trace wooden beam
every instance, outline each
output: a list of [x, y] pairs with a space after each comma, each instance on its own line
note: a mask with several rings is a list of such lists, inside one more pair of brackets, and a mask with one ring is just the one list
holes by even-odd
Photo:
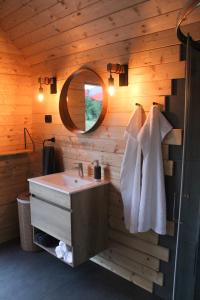
[[172, 145], [182, 145], [182, 140], [183, 130], [181, 129], [174, 129], [168, 133], [163, 142], [163, 144]]
[[109, 237], [113, 240], [129, 247], [140, 251], [144, 253], [150, 254], [150, 255], [166, 262], [170, 261], [169, 260], [169, 249], [159, 246], [151, 244], [136, 238], [132, 237], [132, 238], [125, 236], [117, 231], [111, 230], [109, 233]]
[[140, 276], [161, 286], [163, 285], [163, 274], [154, 270], [150, 269], [147, 267], [143, 265], [139, 264], [131, 259], [130, 259], [125, 256], [123, 256], [114, 251], [111, 252], [113, 253], [109, 253], [108, 251], [106, 251], [102, 253], [101, 252], [100, 256], [107, 259], [114, 263], [123, 267], [130, 271], [135, 273]]
[[123, 278], [134, 283], [135, 284], [152, 293], [153, 291], [153, 283], [147, 280], [146, 280], [140, 276], [139, 276], [128, 270], [127, 269], [113, 263], [109, 260], [106, 260], [105, 258], [97, 256], [95, 256], [90, 260], [98, 264], [115, 273], [119, 275]]

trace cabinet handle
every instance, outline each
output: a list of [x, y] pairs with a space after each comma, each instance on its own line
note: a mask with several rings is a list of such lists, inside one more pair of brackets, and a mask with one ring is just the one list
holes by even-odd
[[57, 207], [63, 210], [65, 210], [71, 213], [73, 212], [73, 210], [60, 205], [56, 203], [50, 201], [46, 199], [42, 199], [32, 194], [31, 196], [35, 199], [39, 201], [41, 201], [55, 207]]

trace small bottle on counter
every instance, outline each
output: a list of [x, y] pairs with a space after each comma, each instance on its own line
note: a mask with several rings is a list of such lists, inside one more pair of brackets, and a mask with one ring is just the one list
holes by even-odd
[[96, 160], [94, 162], [94, 179], [98, 181], [102, 180], [101, 179], [101, 165], [100, 167], [99, 162], [100, 161]]

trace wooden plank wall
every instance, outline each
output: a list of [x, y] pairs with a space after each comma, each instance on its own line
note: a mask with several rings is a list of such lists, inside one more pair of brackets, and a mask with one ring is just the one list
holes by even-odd
[[[31, 130], [32, 114], [32, 101], [30, 95], [30, 73], [28, 72], [28, 68], [21, 54], [7, 38], [4, 32], [0, 30], [0, 152], [8, 151], [12, 151], [24, 148], [24, 143], [23, 132], [24, 126]], [[27, 155], [20, 154], [22, 155], [10, 156], [1, 156], [0, 159], [0, 243], [9, 240], [18, 235], [18, 221], [16, 201], [16, 196], [20, 193], [27, 189], [26, 179], [29, 171], [29, 160]]]
[[[157, 284], [161, 286], [164, 284], [164, 276], [159, 270], [160, 259], [167, 263], [169, 257], [169, 253], [168, 249], [158, 245], [159, 239], [158, 235], [152, 232], [135, 235], [131, 235], [125, 230], [123, 222], [123, 210], [121, 198], [119, 191], [119, 181], [120, 167], [125, 145], [123, 136], [126, 125], [134, 109], [134, 102], [140, 102], [145, 108], [147, 113], [149, 109], [153, 99], [164, 105], [164, 96], [153, 94], [150, 83], [143, 81], [143, 87], [149, 86], [150, 95], [144, 96], [138, 96], [130, 95], [134, 84], [139, 86], [137, 82], [130, 83], [128, 87], [118, 88], [115, 97], [109, 99], [109, 103], [108, 112], [102, 125], [93, 133], [85, 135], [75, 135], [66, 130], [61, 123], [58, 112], [58, 95], [50, 96], [48, 94], [44, 103], [39, 103], [35, 102], [33, 109], [33, 135], [38, 147], [38, 152], [35, 156], [34, 165], [34, 174], [38, 175], [37, 167], [40, 168], [41, 164], [41, 155], [40, 146], [44, 138], [56, 137], [56, 146], [59, 150], [62, 156], [64, 169], [71, 169], [74, 163], [82, 161], [84, 168], [84, 173], [92, 175], [92, 160], [99, 159], [102, 166], [104, 176], [111, 181], [109, 211], [109, 229], [110, 246], [108, 250], [93, 259], [93, 261], [127, 279], [147, 290], [153, 292], [153, 284]], [[173, 144], [180, 144], [180, 131], [176, 130], [166, 140], [166, 145]], [[168, 148], [165, 146], [163, 150], [165, 154], [165, 170], [166, 174], [173, 175], [171, 163], [168, 159]], [[180, 66], [180, 74], [173, 77], [184, 77], [184, 62], [179, 62], [179, 57], [178, 55], [176, 65]], [[44, 113], [53, 114], [53, 124], [44, 124]], [[173, 224], [168, 223], [168, 234], [173, 236], [174, 232]], [[168, 80], [169, 89], [166, 94], [171, 94], [171, 80]], [[163, 84], [163, 81], [154, 81], [152, 85]], [[59, 82], [59, 90], [64, 82], [62, 78]], [[86, 65], [91, 67], [90, 62]], [[179, 51], [179, 45], [176, 50]], [[131, 74], [132, 70], [128, 73]]]
[[[92, 167], [91, 162], [96, 159], [100, 160], [104, 172], [104, 176], [111, 181], [109, 212], [109, 229], [110, 248], [92, 260], [152, 293], [154, 284], [161, 286], [164, 285], [164, 276], [159, 270], [160, 261], [168, 262], [170, 254], [168, 249], [159, 245], [159, 236], [152, 232], [135, 235], [130, 235], [125, 229], [123, 223], [123, 210], [119, 188], [119, 181], [120, 167], [125, 145], [123, 136], [125, 128], [137, 102], [142, 104], [147, 113], [154, 100], [164, 106], [164, 96], [172, 94], [172, 79], [185, 77], [185, 62], [180, 60], [180, 45], [176, 38], [174, 27], [178, 11], [176, 10], [181, 1], [170, 1], [169, 5], [165, 6], [166, 11], [162, 15], [154, 16], [153, 30], [148, 20], [120, 27], [120, 22], [123, 15], [122, 11], [116, 16], [112, 16], [111, 24], [101, 19], [104, 33], [98, 33], [98, 22], [84, 25], [85, 37], [80, 40], [80, 31], [77, 30], [77, 41], [73, 40], [75, 32], [68, 30], [63, 35], [67, 42], [62, 41], [62, 47], [52, 47], [56, 41], [55, 37], [46, 38], [40, 46], [36, 41], [33, 46], [26, 45], [26, 40], [22, 44], [22, 50], [31, 62], [35, 83], [39, 75], [57, 75], [58, 81], [58, 95], [50, 95], [47, 90], [45, 103], [34, 102], [33, 109], [33, 134], [39, 149], [43, 138], [56, 137], [56, 145], [62, 156], [64, 169], [71, 168], [75, 162], [83, 162], [85, 174], [91, 174]], [[115, 96], [109, 98], [108, 111], [102, 125], [95, 132], [85, 135], [76, 135], [66, 130], [61, 123], [58, 111], [59, 92], [66, 78], [75, 70], [84, 65], [93, 69], [100, 74], [107, 85], [107, 75], [106, 66], [108, 62], [129, 64], [129, 87], [117, 87]], [[180, 144], [180, 131], [174, 131], [174, 136], [166, 138], [166, 144]], [[168, 161], [167, 151], [165, 146], [165, 158], [166, 174], [173, 175], [173, 162]], [[53, 114], [53, 124], [44, 124], [44, 113]], [[154, 2], [150, 1], [135, 5], [135, 10], [143, 8], [151, 3], [152, 7]], [[37, 175], [37, 165], [40, 167], [39, 152], [34, 164], [34, 171]], [[168, 234], [173, 235], [174, 228], [172, 223], [168, 223]], [[148, 9], [147, 15], [151, 18], [155, 14]], [[187, 25], [192, 30], [200, 24]], [[113, 23], [119, 24], [118, 28], [112, 28]], [[124, 18], [129, 14], [128, 10], [125, 11]], [[70, 32], [72, 39], [68, 41]], [[169, 13], [170, 9], [175, 11]], [[136, 18], [140, 19], [138, 13]], [[117, 82], [117, 75], [114, 80]]]
[[[63, 1], [50, 0], [46, 1], [28, 0], [14, 0], [6, 1], [0, 0], [2, 11], [0, 18], [0, 24], [31, 65], [35, 95], [38, 87], [37, 82], [39, 76], [49, 76], [56, 75], [58, 79], [58, 95], [49, 95], [49, 88], [45, 86], [46, 98], [43, 104], [33, 100], [33, 135], [37, 145], [38, 151], [32, 158], [32, 174], [39, 175], [41, 168], [41, 147], [43, 138], [56, 137], [56, 145], [63, 163], [64, 169], [71, 168], [74, 162], [83, 162], [85, 173], [91, 174], [93, 160], [99, 159], [103, 169], [105, 177], [111, 180], [109, 215], [109, 224], [110, 248], [99, 256], [93, 259], [98, 263], [149, 291], [153, 292], [153, 283], [162, 286], [164, 282], [163, 274], [159, 270], [160, 259], [167, 263], [169, 256], [168, 249], [158, 245], [159, 236], [152, 232], [138, 235], [131, 235], [126, 232], [123, 225], [123, 213], [119, 187], [120, 164], [123, 156], [125, 143], [123, 137], [125, 128], [137, 102], [141, 103], [147, 113], [153, 101], [164, 105], [164, 97], [172, 93], [172, 78], [184, 78], [185, 61], [180, 61], [180, 47], [174, 29], [179, 11], [185, 2], [184, 0], [172, 0], [168, 1], [162, 0], [143, 1], [139, 0], [126, 0], [122, 1], [110, 0], [94, 1], [96, 0], [68, 1], [68, 5]], [[84, 65], [95, 70], [107, 84], [106, 63], [129, 63], [129, 87], [117, 87], [115, 97], [109, 98], [108, 111], [103, 123], [95, 132], [85, 135], [75, 135], [65, 129], [61, 122], [58, 111], [59, 95], [62, 86], [67, 77], [75, 70]], [[198, 10], [185, 22], [187, 31], [192, 31], [195, 38], [200, 38], [200, 15]], [[165, 164], [168, 175], [172, 175], [172, 163], [168, 161], [167, 146], [163, 150], [165, 154]], [[54, 121], [50, 124], [44, 124], [44, 114], [52, 114]], [[169, 223], [168, 234], [173, 234], [173, 224]], [[174, 137], [169, 137], [166, 143], [170, 144]], [[11, 1], [14, 5], [7, 5]]]

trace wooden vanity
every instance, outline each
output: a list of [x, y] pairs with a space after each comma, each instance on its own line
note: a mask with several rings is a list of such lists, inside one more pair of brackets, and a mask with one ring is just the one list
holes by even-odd
[[[70, 265], [74, 267], [86, 261], [91, 257], [102, 251], [106, 248], [107, 240], [107, 207], [108, 183], [101, 184], [80, 190], [67, 193], [53, 189], [47, 186], [41, 185], [32, 179], [29, 179], [29, 188], [31, 195], [31, 222], [35, 232], [39, 229], [55, 238], [59, 241], [62, 240], [71, 248], [73, 261]], [[55, 255], [55, 247], [51, 248], [42, 246], [35, 241], [35, 243], [54, 255]]]

